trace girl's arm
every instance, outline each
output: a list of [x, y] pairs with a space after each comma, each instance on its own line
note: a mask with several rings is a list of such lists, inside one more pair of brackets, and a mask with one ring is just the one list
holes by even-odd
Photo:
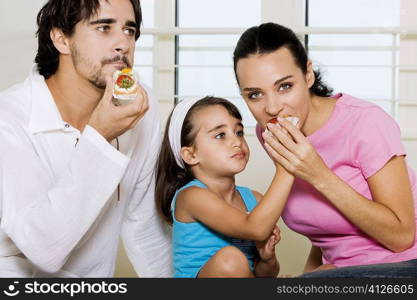
[[278, 140], [270, 136], [264, 136], [268, 146], [266, 147], [271, 156], [290, 172], [296, 176], [308, 182], [316, 189], [340, 212], [358, 228], [393, 252], [401, 252], [413, 245], [415, 234], [415, 220], [412, 194], [406, 164], [403, 156], [395, 156], [373, 175], [368, 178], [368, 184], [374, 201], [369, 200], [357, 192], [328, 168], [309, 142], [296, 127], [283, 119], [280, 124], [291, 134], [292, 138], [289, 137], [277, 127], [269, 128]]
[[176, 206], [176, 216], [179, 211], [186, 212], [191, 218], [204, 224], [214, 230], [228, 236], [249, 240], [260, 241], [266, 240], [270, 235], [282, 212], [293, 183], [294, 177], [282, 168], [278, 166], [272, 182], [265, 195], [257, 206], [248, 214], [230, 205], [214, 193], [207, 189], [194, 186], [182, 191], [178, 196]]

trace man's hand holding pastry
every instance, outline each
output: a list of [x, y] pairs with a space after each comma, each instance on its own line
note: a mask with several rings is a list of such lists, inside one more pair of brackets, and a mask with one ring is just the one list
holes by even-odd
[[144, 115], [149, 108], [149, 103], [148, 96], [145, 90], [142, 86], [138, 85], [138, 87], [135, 99], [124, 105], [116, 106], [113, 102], [113, 84], [112, 77], [108, 76], [106, 79], [106, 88], [103, 96], [99, 103], [93, 112], [88, 123], [92, 127], [102, 135], [108, 141], [110, 141], [126, 132], [126, 131], [135, 127], [137, 123]]

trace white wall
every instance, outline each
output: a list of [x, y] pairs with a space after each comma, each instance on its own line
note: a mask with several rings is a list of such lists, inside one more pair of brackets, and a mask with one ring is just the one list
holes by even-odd
[[37, 41], [35, 37], [36, 27], [36, 19], [37, 13], [43, 5], [44, 0], [22, 0], [4, 1], [0, 1], [0, 41], [0, 60], [1, 64], [0, 81], [0, 91], [17, 82], [22, 81], [29, 73], [35, 57], [37, 46]]
[[[416, 118], [417, 114], [417, 35], [401, 37], [400, 44], [399, 65], [410, 65], [414, 67], [400, 68], [399, 75], [399, 91], [398, 98], [400, 99], [400, 105], [398, 111], [398, 121], [402, 130], [405, 145], [408, 155], [407, 159], [414, 170], [417, 170], [417, 122]], [[401, 0], [401, 26], [409, 28], [417, 28], [417, 1], [413, 0]], [[405, 102], [409, 103], [406, 105], [401, 105], [401, 104]]]

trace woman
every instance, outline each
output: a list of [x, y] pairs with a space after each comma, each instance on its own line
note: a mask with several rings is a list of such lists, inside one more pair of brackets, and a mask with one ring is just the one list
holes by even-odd
[[[240, 38], [234, 52], [234, 70], [243, 98], [257, 121], [257, 135], [270, 157], [297, 177], [282, 214], [283, 220], [292, 229], [308, 237], [313, 244], [305, 268], [305, 272], [317, 271], [303, 276], [326, 277], [398, 276], [417, 277], [416, 215], [415, 211], [417, 195], [416, 178], [413, 171], [407, 167], [404, 148], [401, 143], [399, 127], [392, 118], [377, 106], [346, 94], [332, 95], [332, 91], [321, 80], [319, 72], [315, 72], [304, 48], [294, 33], [289, 29], [271, 22], [248, 29]], [[288, 115], [299, 119], [296, 127], [285, 119]], [[273, 124], [275, 117], [279, 125]]]

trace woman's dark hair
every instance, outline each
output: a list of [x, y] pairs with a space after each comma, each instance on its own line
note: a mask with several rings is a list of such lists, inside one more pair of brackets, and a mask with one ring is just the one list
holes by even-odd
[[[175, 158], [170, 145], [168, 134], [172, 115], [172, 111], [167, 122], [163, 139], [156, 166], [156, 176], [155, 199], [158, 211], [161, 216], [168, 224], [172, 225], [173, 221], [171, 210], [171, 203], [176, 191], [195, 178], [191, 171], [190, 166], [185, 163], [186, 169], [183, 169], [177, 165]], [[229, 113], [229, 114], [237, 119], [242, 120], [242, 117], [237, 107], [226, 99], [209, 96], [206, 96], [195, 103], [190, 109], [186, 115], [181, 130], [181, 147], [192, 146], [194, 142], [197, 133], [192, 118], [194, 114], [204, 108], [215, 105], [222, 105]]]
[[[247, 57], [253, 54], [267, 54], [275, 51], [285, 46], [291, 53], [294, 58], [296, 65], [302, 70], [304, 74], [307, 72], [307, 67], [308, 57], [307, 52], [295, 33], [290, 29], [274, 23], [264, 23], [259, 26], [255, 26], [248, 29], [241, 36], [236, 46], [233, 54], [234, 70], [237, 82], [239, 83], [236, 71], [236, 67], [239, 60]], [[310, 90], [311, 93], [318, 96], [328, 97], [332, 95], [333, 90], [323, 82], [319, 71], [315, 69], [315, 81]]]
[[[47, 79], [57, 71], [59, 63], [59, 52], [55, 47], [50, 37], [50, 33], [53, 28], [61, 29], [65, 35], [70, 36], [74, 33], [75, 25], [81, 21], [89, 19], [97, 13], [100, 7], [100, 0], [50, 0], [42, 7], [37, 16], [37, 22], [38, 28], [37, 32], [38, 42], [38, 49], [35, 60], [38, 66], [39, 73]], [[136, 26], [136, 32], [135, 39], [137, 40], [140, 35], [140, 27], [142, 20], [142, 15], [141, 11], [140, 0], [130, 0], [134, 9]]]

